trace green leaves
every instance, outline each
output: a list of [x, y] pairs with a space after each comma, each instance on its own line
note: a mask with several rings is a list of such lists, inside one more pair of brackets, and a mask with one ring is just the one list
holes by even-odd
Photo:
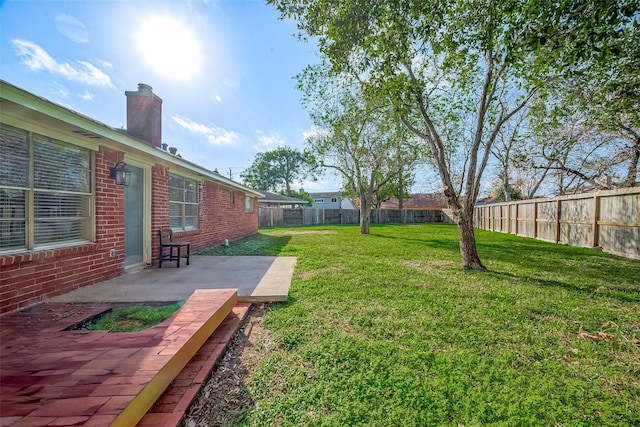
[[308, 177], [315, 178], [315, 169], [310, 159], [296, 149], [288, 147], [281, 147], [273, 150], [257, 154], [252, 164], [249, 168], [242, 172], [240, 176], [245, 184], [257, 189], [276, 191], [284, 190], [289, 195], [291, 195], [291, 186], [293, 182], [305, 179]]

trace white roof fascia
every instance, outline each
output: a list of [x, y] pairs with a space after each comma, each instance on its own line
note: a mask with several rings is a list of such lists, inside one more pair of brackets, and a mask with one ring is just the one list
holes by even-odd
[[262, 193], [224, 177], [192, 162], [176, 157], [165, 151], [134, 138], [94, 119], [19, 88], [5, 81], [0, 79], [0, 98], [6, 99], [24, 107], [59, 120], [118, 143], [123, 146], [152, 156], [200, 175], [261, 198], [265, 196]]

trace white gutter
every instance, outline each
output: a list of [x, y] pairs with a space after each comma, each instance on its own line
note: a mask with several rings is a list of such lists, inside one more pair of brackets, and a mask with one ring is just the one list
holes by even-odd
[[19, 105], [87, 131], [115, 142], [127, 148], [144, 153], [168, 163], [172, 163], [190, 171], [253, 195], [262, 198], [263, 194], [194, 163], [175, 156], [159, 148], [150, 145], [96, 120], [39, 96], [26, 91], [0, 79], [0, 98], [6, 99]]

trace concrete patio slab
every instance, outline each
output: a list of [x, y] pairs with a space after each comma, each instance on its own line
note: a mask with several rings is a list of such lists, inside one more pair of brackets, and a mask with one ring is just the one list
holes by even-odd
[[176, 268], [174, 263], [165, 264], [162, 268], [150, 268], [126, 274], [111, 280], [78, 289], [69, 293], [52, 298], [50, 302], [165, 302], [186, 300], [197, 289], [237, 289], [239, 302], [279, 302], [287, 300], [290, 285], [297, 257], [229, 256], [191, 256], [190, 265]]

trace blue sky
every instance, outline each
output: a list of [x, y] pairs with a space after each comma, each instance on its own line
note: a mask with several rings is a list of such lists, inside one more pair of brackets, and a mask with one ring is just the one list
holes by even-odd
[[[251, 163], [256, 153], [285, 145], [302, 149], [305, 132], [311, 131], [311, 123], [300, 103], [300, 93], [295, 90], [293, 77], [308, 64], [318, 62], [315, 45], [298, 41], [292, 34], [296, 31], [295, 22], [279, 20], [277, 11], [260, 0], [123, 1], [117, 0], [70, 1], [64, 0], [0, 0], [0, 77], [10, 83], [114, 127], [126, 127], [126, 100], [124, 92], [137, 90], [138, 83], [147, 83], [163, 101], [163, 142], [176, 147], [183, 157], [211, 169], [216, 168], [227, 176], [230, 169], [235, 180], [239, 180], [239, 173]], [[314, 183], [302, 183], [307, 191], [338, 189], [339, 182], [329, 176]]]

